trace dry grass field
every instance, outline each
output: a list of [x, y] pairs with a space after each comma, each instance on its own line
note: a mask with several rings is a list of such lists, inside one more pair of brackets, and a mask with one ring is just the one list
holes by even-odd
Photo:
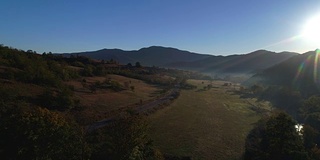
[[15, 92], [19, 95], [16, 96], [25, 97], [35, 97], [43, 93], [44, 89], [44, 88], [38, 85], [32, 84], [28, 84], [20, 82], [7, 80], [3, 79], [0, 79], [1, 86], [1, 90], [2, 89], [6, 90], [10, 92], [11, 91]]
[[[269, 108], [268, 103], [259, 103], [254, 99], [243, 99], [236, 95], [232, 92], [237, 86], [222, 86], [226, 82], [218, 81], [211, 82], [207, 81], [189, 80], [189, 83], [199, 86], [195, 90], [182, 90], [179, 98], [168, 107], [158, 111], [149, 117], [150, 125], [150, 134], [155, 144], [163, 153], [181, 156], [188, 156], [194, 159], [212, 159], [219, 160], [240, 159], [244, 149], [245, 139], [252, 126], [261, 116], [250, 109], [250, 105], [258, 105], [262, 107]], [[203, 90], [203, 87], [209, 84], [213, 84], [212, 88], [208, 90]]]
[[80, 103], [84, 106], [82, 113], [76, 113], [81, 117], [85, 119], [90, 119], [93, 121], [100, 120], [109, 116], [115, 111], [141, 102], [139, 100], [146, 101], [156, 98], [160, 94], [159, 92], [161, 89], [156, 86], [148, 84], [140, 80], [135, 79], [117, 75], [109, 75], [105, 77], [85, 77], [84, 79], [86, 80], [85, 85], [90, 85], [98, 81], [102, 82], [108, 79], [118, 82], [122, 85], [126, 82], [131, 82], [129, 86], [134, 86], [134, 91], [130, 90], [130, 88], [118, 92], [107, 89], [97, 89], [93, 94], [88, 87], [84, 87], [82, 80], [68, 82], [67, 84], [74, 86], [75, 94], [76, 98], [80, 99]]

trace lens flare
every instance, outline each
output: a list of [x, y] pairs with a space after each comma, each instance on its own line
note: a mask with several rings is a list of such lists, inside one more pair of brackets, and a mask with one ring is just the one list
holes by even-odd
[[317, 49], [314, 60], [314, 67], [313, 74], [314, 82], [317, 83], [318, 79], [318, 74], [317, 76], [318, 70], [317, 72], [318, 66], [319, 52]]
[[305, 62], [304, 62], [299, 65], [299, 66], [295, 77], [293, 83], [296, 84], [299, 78], [303, 71], [305, 64]]
[[[320, 78], [318, 73], [319, 71], [319, 67], [318, 63], [319, 63], [320, 50], [316, 50], [314, 54], [309, 55], [299, 66], [297, 70], [296, 74], [293, 81], [293, 85], [296, 87], [299, 87], [303, 81], [304, 74], [311, 74], [313, 79], [313, 82], [319, 87], [320, 87], [320, 83], [319, 78]], [[312, 71], [308, 70], [310, 69], [314, 69]]]

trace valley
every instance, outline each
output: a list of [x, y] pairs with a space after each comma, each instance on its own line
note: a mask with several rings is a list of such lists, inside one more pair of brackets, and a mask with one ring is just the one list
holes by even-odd
[[[270, 55], [283, 57], [283, 54], [269, 53], [258, 51], [241, 56], [236, 56], [234, 63], [226, 57], [216, 61], [218, 68], [225, 68], [226, 74], [224, 78], [206, 75], [205, 72], [197, 72], [175, 68], [163, 68], [155, 66], [144, 66], [145, 61], [141, 62], [122, 64], [113, 59], [108, 59], [99, 60], [77, 55], [66, 56], [45, 53], [41, 55], [31, 51], [24, 51], [4, 46], [0, 46], [0, 57], [0, 115], [4, 123], [0, 124], [0, 136], [6, 137], [0, 141], [0, 146], [7, 146], [15, 141], [15, 145], [0, 148], [1, 156], [21, 158], [29, 152], [40, 159], [49, 154], [76, 158], [85, 157], [92, 159], [129, 159], [138, 155], [152, 159], [215, 159], [219, 160], [232, 159], [249, 159], [262, 156], [269, 157], [269, 153], [276, 155], [292, 156], [297, 153], [300, 157], [318, 156], [318, 148], [313, 146], [318, 142], [319, 106], [317, 75], [318, 67], [313, 63], [317, 58], [317, 51], [295, 56], [291, 54], [287, 59], [259, 72], [247, 80], [243, 79], [239, 81], [238, 74], [247, 74], [247, 68], [253, 66], [250, 70], [265, 66], [260, 64], [261, 56], [265, 58]], [[280, 147], [282, 143], [296, 143], [288, 147], [292, 152], [283, 154]], [[298, 123], [303, 124], [303, 134], [298, 133], [294, 127]], [[272, 145], [280, 145], [278, 150], [269, 150], [271, 143], [261, 143], [265, 141], [272, 141]], [[71, 144], [62, 149], [52, 149], [48, 146], [59, 147], [66, 143]], [[304, 67], [297, 74], [296, 69], [299, 65]], [[40, 146], [45, 146], [40, 150], [32, 148]], [[237, 73], [227, 72], [238, 68]], [[47, 138], [49, 133], [51, 140], [38, 140]], [[18, 154], [19, 148], [23, 148], [24, 152]], [[276, 138], [283, 135], [286, 140]], [[278, 79], [278, 75], [287, 75]], [[206, 64], [213, 66], [210, 61]], [[193, 56], [199, 56], [187, 52]]]
[[[222, 86], [227, 82], [219, 81], [189, 80], [188, 82], [197, 86], [197, 89], [187, 90], [182, 90], [179, 97], [170, 105], [149, 116], [150, 126], [150, 134], [157, 146], [166, 154], [184, 157], [192, 157], [192, 159], [215, 159], [219, 160], [226, 159], [239, 159], [244, 152], [245, 138], [254, 125], [264, 114], [258, 114], [249, 108], [254, 105], [270, 110], [269, 104], [265, 102], [258, 102], [254, 99], [240, 98], [240, 96], [234, 93], [234, 86]], [[212, 88], [204, 90], [202, 88], [212, 83]]]

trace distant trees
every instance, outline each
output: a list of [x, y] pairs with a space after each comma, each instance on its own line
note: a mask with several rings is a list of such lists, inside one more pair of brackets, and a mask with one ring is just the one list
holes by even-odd
[[284, 110], [292, 116], [299, 121], [301, 121], [301, 119], [299, 119], [299, 112], [302, 106], [304, 100], [300, 92], [288, 87], [284, 86], [263, 86], [255, 84], [248, 89], [242, 88], [240, 88], [240, 93], [246, 96], [255, 97], [259, 99], [257, 100], [267, 101], [271, 102], [272, 106], [278, 109]]
[[0, 47], [0, 64], [7, 67], [11, 69], [9, 72], [10, 76], [4, 77], [0, 75], [3, 78], [8, 78], [16, 80], [23, 82], [32, 83], [40, 85], [47, 85], [57, 87], [61, 85], [61, 81], [68, 80], [73, 78], [77, 78], [79, 76], [77, 72], [67, 67], [67, 65], [62, 61], [58, 62], [54, 60], [53, 61], [54, 57], [51, 53], [47, 54], [40, 55], [33, 52], [32, 51], [26, 52], [19, 50], [14, 49], [7, 47]]
[[301, 109], [301, 113], [302, 113], [304, 117], [306, 117], [310, 114], [315, 113], [320, 113], [320, 97], [318, 96], [313, 96], [309, 97], [305, 102], [304, 100], [304, 103]]
[[308, 159], [308, 155], [304, 148], [302, 139], [299, 135], [295, 128], [296, 122], [288, 115], [282, 112], [274, 115], [265, 120], [260, 121], [255, 127], [249, 134], [246, 140], [246, 149], [244, 159], [249, 160], [253, 159], [270, 160], [270, 159], [277, 160], [304, 160]]

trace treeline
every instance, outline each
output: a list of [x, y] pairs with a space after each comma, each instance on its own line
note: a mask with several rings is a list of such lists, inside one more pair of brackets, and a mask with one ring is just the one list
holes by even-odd
[[11, 48], [0, 45], [0, 65], [2, 70], [0, 73], [0, 77], [5, 79], [14, 80], [24, 82], [37, 84], [45, 86], [60, 87], [62, 83], [62, 81], [71, 79], [79, 77], [78, 72], [69, 68], [67, 63], [60, 63], [56, 61], [50, 59], [45, 56], [42, 56], [31, 51], [24, 51]]

